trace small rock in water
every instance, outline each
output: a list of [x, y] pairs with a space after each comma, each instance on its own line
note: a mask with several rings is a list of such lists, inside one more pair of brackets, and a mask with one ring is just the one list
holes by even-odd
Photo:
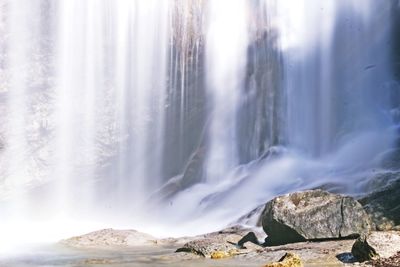
[[264, 267], [303, 267], [303, 264], [299, 256], [293, 253], [286, 253], [278, 262], [266, 264]]
[[351, 251], [353, 255], [357, 261], [362, 262], [373, 260], [379, 258], [379, 255], [373, 247], [369, 245], [365, 236], [362, 236], [357, 239], [353, 245]]

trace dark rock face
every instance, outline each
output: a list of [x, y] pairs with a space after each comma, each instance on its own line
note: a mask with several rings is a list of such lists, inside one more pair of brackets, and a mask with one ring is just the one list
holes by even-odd
[[250, 242], [257, 245], [262, 245], [258, 240], [258, 239], [254, 232], [249, 232], [249, 233], [245, 235], [242, 239], [239, 240], [237, 244], [240, 248], [244, 248], [244, 244], [248, 242]]
[[[379, 190], [374, 192], [359, 200], [364, 207], [367, 212], [370, 216], [372, 220], [374, 228], [381, 230], [400, 229], [400, 180], [398, 176], [396, 180], [393, 181], [386, 186]], [[392, 174], [399, 176], [398, 172], [397, 174]]]
[[362, 262], [368, 261], [379, 258], [379, 256], [375, 249], [369, 245], [367, 241], [365, 236], [363, 237], [359, 237], [353, 245], [352, 248], [351, 252], [357, 261]]
[[188, 162], [185, 167], [182, 175], [178, 175], [172, 178], [167, 182], [158, 190], [156, 191], [150, 196], [149, 201], [150, 201], [156, 204], [158, 203], [167, 201], [179, 192], [197, 183], [202, 178], [203, 165], [205, 157], [205, 152], [203, 148], [199, 147], [190, 157]]
[[330, 193], [320, 190], [312, 190], [308, 191], [300, 192], [280, 196], [268, 202], [262, 215], [262, 223], [264, 231], [268, 234], [265, 245], [280, 245], [297, 242], [308, 241], [347, 238], [356, 237], [369, 234], [370, 226], [370, 220], [367, 214], [359, 202], [352, 198]]

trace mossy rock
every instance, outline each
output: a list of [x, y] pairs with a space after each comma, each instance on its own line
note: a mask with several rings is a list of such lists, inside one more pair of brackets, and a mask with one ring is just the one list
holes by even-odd
[[299, 256], [293, 253], [286, 253], [278, 262], [270, 263], [263, 266], [265, 267], [303, 267], [303, 264]]
[[228, 251], [215, 251], [211, 253], [211, 259], [222, 259], [231, 257], [239, 254], [240, 253], [236, 250], [230, 250]]

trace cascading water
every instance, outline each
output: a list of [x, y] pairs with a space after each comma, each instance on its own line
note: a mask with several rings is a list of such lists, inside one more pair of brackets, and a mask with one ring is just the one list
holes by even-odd
[[[21, 241], [40, 239], [43, 232], [52, 240], [102, 226], [122, 226], [162, 235], [191, 235], [218, 229], [231, 223], [277, 194], [295, 190], [323, 186], [329, 189], [353, 194], [366, 192], [369, 177], [382, 169], [382, 160], [394, 145], [396, 134], [393, 128], [398, 100], [397, 83], [393, 80], [390, 44], [393, 38], [390, 19], [397, 7], [394, 1], [356, 0], [257, 0], [176, 1], [78, 0], [0, 0], [0, 111], [4, 114], [0, 119], [0, 234], [9, 237], [19, 231]], [[74, 223], [66, 233], [59, 229], [66, 223]], [[87, 225], [88, 220], [97, 223]]]
[[[363, 8], [359, 9], [360, 1], [318, 1], [306, 0], [294, 2], [290, 1], [260, 1], [253, 8], [250, 17], [255, 18], [256, 29], [250, 37], [250, 43], [263, 41], [270, 45], [267, 49], [274, 50], [282, 57], [276, 61], [272, 68], [282, 68], [282, 76], [272, 74], [266, 84], [253, 84], [251, 78], [238, 75], [234, 81], [241, 85], [238, 92], [228, 87], [232, 79], [225, 79], [226, 83], [208, 89], [215, 90], [231, 89], [228, 94], [239, 94], [239, 99], [245, 100], [255, 94], [261, 97], [260, 91], [270, 91], [272, 101], [266, 98], [264, 104], [272, 105], [272, 110], [267, 108], [257, 116], [268, 117], [271, 122], [269, 126], [275, 132], [263, 140], [268, 143], [264, 152], [246, 162], [228, 170], [218, 184], [208, 182], [199, 184], [179, 193], [165, 209], [165, 214], [174, 214], [173, 223], [189, 221], [187, 225], [181, 225], [179, 231], [186, 233], [198, 233], [216, 230], [238, 219], [249, 211], [276, 195], [295, 190], [319, 187], [354, 194], [367, 190], [369, 179], [379, 172], [382, 155], [394, 145], [395, 134], [386, 96], [389, 92], [386, 85], [392, 82], [389, 48], [385, 47], [390, 40], [390, 27], [384, 19], [390, 16], [391, 5], [371, 1], [363, 2]], [[227, 141], [218, 141], [221, 155], [230, 151], [229, 155], [221, 156], [225, 163], [214, 159], [214, 163], [221, 168], [232, 159], [232, 149], [244, 141], [239, 138], [232, 144]], [[251, 119], [251, 110], [242, 107], [244, 101], [236, 101], [234, 111], [240, 111], [245, 119]], [[208, 68], [212, 75], [222, 77], [230, 68], [228, 59], [224, 69]], [[218, 104], [222, 109], [230, 104], [230, 97], [224, 96]], [[259, 37], [265, 34], [273, 36], [279, 34], [274, 43]], [[227, 127], [225, 119], [219, 126], [235, 136], [231, 128]], [[263, 30], [258, 23], [266, 22], [273, 29]], [[243, 25], [250, 31], [251, 24], [242, 18]], [[257, 74], [248, 63], [246, 74], [252, 71]], [[374, 15], [371, 10], [381, 10], [381, 15]], [[280, 126], [274, 126], [273, 120], [281, 120]], [[215, 132], [209, 138], [219, 140]], [[254, 132], [261, 125], [253, 124]], [[248, 58], [252, 56], [252, 50], [248, 49]], [[281, 83], [274, 81], [283, 76]], [[230, 33], [228, 23], [225, 34]], [[219, 49], [224, 50], [222, 40]], [[211, 115], [215, 121], [219, 116]], [[230, 116], [235, 116], [235, 112], [230, 112]], [[253, 100], [251, 106], [258, 103]]]
[[[306, 11], [290, 19], [289, 25], [296, 25], [300, 30], [283, 29], [282, 33], [285, 50], [285, 67], [288, 116], [287, 127], [288, 145], [314, 156], [320, 156], [331, 152], [340, 147], [341, 140], [352, 137], [359, 138], [369, 131], [381, 131], [388, 123], [388, 119], [383, 117], [384, 105], [379, 107], [373, 104], [385, 94], [381, 88], [386, 81], [390, 81], [389, 57], [388, 50], [381, 47], [389, 34], [389, 25], [382, 26], [377, 34], [372, 25], [381, 23], [378, 16], [374, 17], [371, 13], [375, 4], [371, 3], [359, 5], [357, 1], [350, 1], [344, 4], [336, 1], [327, 1], [320, 3], [313, 1], [299, 1]], [[324, 20], [319, 16], [306, 16], [307, 12], [324, 15]], [[282, 3], [283, 7], [282, 14], [286, 11], [290, 3], [286, 4]], [[375, 33], [376, 43], [369, 43]], [[291, 44], [291, 40], [300, 44]], [[312, 27], [314, 31], [306, 31]], [[368, 66], [375, 66], [369, 70]], [[388, 139], [382, 138], [384, 142]]]
[[[248, 30], [247, 25], [247, 4], [245, 0], [240, 0], [232, 2], [228, 0], [222, 1], [210, 1], [207, 20], [208, 24], [206, 38], [206, 50], [207, 86], [211, 100], [211, 105], [212, 113], [210, 117], [209, 136], [208, 134], [209, 145], [207, 159], [205, 167], [207, 181], [211, 182], [215, 180], [219, 181], [224, 179], [224, 175], [231, 169], [238, 164], [238, 155], [236, 129], [237, 123], [237, 113], [241, 90], [244, 81], [247, 47], [247, 34]], [[225, 7], [230, 5], [230, 12], [225, 12]]]

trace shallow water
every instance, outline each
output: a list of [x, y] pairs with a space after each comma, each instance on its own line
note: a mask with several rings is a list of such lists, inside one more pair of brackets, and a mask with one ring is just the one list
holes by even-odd
[[191, 266], [195, 267], [200, 266], [257, 266], [261, 264], [238, 259], [215, 260], [207, 259], [188, 259], [183, 256], [181, 257], [173, 252], [177, 248], [167, 247], [140, 247], [125, 249], [111, 250], [89, 249], [76, 249], [65, 247], [61, 245], [53, 245], [49, 246], [37, 247], [26, 252], [22, 251], [12, 255], [0, 256], [0, 267], [51, 267], [55, 266], [60, 267], [99, 266], [106, 267], [108, 266], [117, 267], [162, 266]]
[[[267, 263], [256, 259], [236, 258], [214, 260], [201, 258], [196, 259], [173, 253], [177, 248], [167, 247], [140, 247], [102, 250], [100, 249], [79, 249], [71, 248], [60, 245], [47, 245], [19, 252], [13, 255], [9, 254], [5, 256], [0, 253], [0, 267], [83, 267], [87, 266], [118, 267], [162, 266], [191, 267], [209, 266], [216, 267], [235, 266], [239, 267], [262, 266]], [[324, 262], [323, 266], [336, 267], [344, 266], [335, 262]], [[322, 266], [320, 262], [306, 263], [303, 266], [310, 267]]]

